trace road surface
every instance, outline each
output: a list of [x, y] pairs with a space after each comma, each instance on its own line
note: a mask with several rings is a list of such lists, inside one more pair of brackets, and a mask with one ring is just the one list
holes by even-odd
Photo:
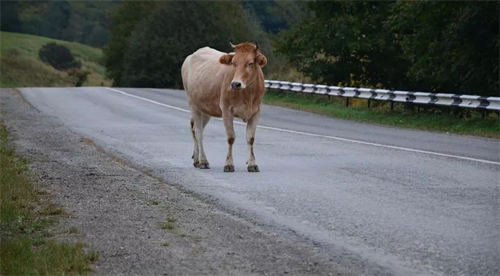
[[245, 162], [247, 158], [243, 123], [235, 124], [236, 138], [233, 155], [235, 166], [235, 173], [224, 173], [223, 168], [227, 149], [225, 133], [222, 122], [213, 118], [206, 128], [204, 142], [211, 170], [199, 170], [192, 166], [192, 141], [189, 125], [190, 116], [184, 91], [175, 90], [86, 87], [82, 88], [20, 88], [25, 99], [41, 112], [59, 119], [73, 131], [93, 141], [110, 153], [149, 170], [153, 174], [216, 203], [221, 209], [268, 228], [277, 233], [292, 233], [311, 241], [339, 262], [349, 266], [361, 267], [365, 274], [422, 275], [498, 275], [500, 259], [499, 209], [500, 145], [499, 140], [399, 129], [352, 122], [266, 105], [262, 106], [262, 119], [256, 135], [255, 154], [261, 173], [247, 173]]

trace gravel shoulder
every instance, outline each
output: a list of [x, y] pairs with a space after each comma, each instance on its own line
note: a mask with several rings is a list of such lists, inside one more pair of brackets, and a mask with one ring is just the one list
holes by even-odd
[[78, 240], [86, 243], [88, 247], [99, 252], [99, 259], [95, 264], [94, 270], [97, 274], [112, 275], [124, 274], [159, 275], [242, 274], [341, 275], [358, 273], [340, 265], [320, 248], [313, 243], [291, 233], [287, 235], [274, 233], [264, 227], [219, 209], [215, 203], [198, 197], [151, 175], [147, 170], [136, 168], [120, 158], [110, 155], [91, 141], [72, 132], [57, 119], [40, 113], [27, 102], [14, 89], [0, 89], [0, 118], [7, 127], [15, 144], [17, 152], [30, 160], [30, 169], [38, 187], [48, 190], [54, 196], [53, 201], [61, 205], [70, 215], [60, 221], [58, 227], [75, 227], [79, 229]]

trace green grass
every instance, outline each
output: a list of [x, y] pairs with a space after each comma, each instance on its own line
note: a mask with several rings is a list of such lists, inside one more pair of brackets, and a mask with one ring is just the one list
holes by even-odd
[[264, 96], [264, 103], [276, 105], [320, 114], [343, 119], [380, 124], [391, 126], [461, 134], [474, 135], [495, 138], [500, 138], [500, 121], [495, 113], [490, 112], [484, 120], [479, 112], [469, 110], [465, 116], [459, 117], [453, 114], [450, 114], [446, 108], [434, 109], [420, 112], [405, 109], [403, 104], [395, 104], [395, 109], [391, 111], [387, 102], [374, 102], [369, 110], [366, 106], [366, 100], [362, 99], [351, 99], [351, 107], [345, 107], [343, 98], [333, 98], [330, 101], [326, 96], [320, 95], [312, 95], [298, 94], [270, 91]]
[[105, 79], [105, 67], [101, 64], [102, 56], [102, 50], [74, 42], [70, 42], [27, 34], [4, 32], [0, 32], [0, 87], [46, 86], [74, 86], [75, 80], [65, 72], [59, 71], [41, 61], [38, 56], [38, 52], [41, 47], [47, 43], [54, 42], [61, 44], [69, 48], [72, 53], [77, 59], [82, 61], [82, 68], [91, 72], [87, 80], [83, 85], [88, 86], [110, 85], [110, 80]]
[[166, 247], [171, 245], [170, 244], [169, 242], [164, 242], [162, 243], [161, 244], [161, 245]]
[[155, 200], [150, 200], [147, 202], [151, 205], [159, 205], [160, 202]]
[[8, 133], [0, 121], [0, 245], [0, 275], [48, 275], [81, 274], [91, 271], [88, 263], [96, 260], [98, 256], [94, 251], [85, 254], [84, 245], [80, 243], [64, 243], [53, 240], [52, 235], [47, 228], [56, 222], [57, 217], [65, 214], [64, 210], [40, 196], [46, 193], [39, 193], [33, 186], [28, 176], [27, 161], [15, 155], [13, 148], [8, 144]]
[[169, 222], [163, 222], [161, 223], [160, 224], [160, 228], [166, 230], [171, 230], [175, 229], [175, 225], [173, 223]]

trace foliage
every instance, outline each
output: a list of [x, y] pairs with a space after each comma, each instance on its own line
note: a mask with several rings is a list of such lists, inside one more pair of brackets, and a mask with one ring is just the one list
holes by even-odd
[[411, 63], [407, 73], [408, 77], [415, 82], [417, 89], [428, 89], [434, 91], [455, 91], [485, 95], [498, 95], [499, 91], [499, 2], [434, 2], [397, 2], [391, 7], [391, 15], [386, 23], [386, 29], [398, 35], [396, 40], [403, 50], [403, 56]]
[[305, 7], [307, 6], [306, 2], [294, 1], [281, 1], [269, 0], [267, 1], [242, 1], [242, 5], [246, 12], [249, 13], [251, 18], [255, 18], [266, 32], [274, 34], [278, 33], [282, 30], [286, 30], [310, 14]]
[[291, 63], [314, 81], [337, 85], [384, 87], [383, 88], [468, 93], [484, 95], [497, 95], [499, 90], [498, 81], [498, 62], [499, 58], [498, 37], [498, 2], [351, 2], [317, 2], [309, 3], [309, 8], [316, 16], [304, 20], [289, 31], [281, 34], [281, 39], [277, 46], [278, 51], [288, 57]]
[[81, 68], [72, 68], [67, 71], [68, 75], [74, 78], [75, 82], [74, 86], [78, 87], [82, 86], [82, 84], [86, 81], [88, 76], [90, 73], [89, 71], [80, 69]]
[[48, 1], [0, 1], [1, 23], [0, 27], [2, 31], [27, 33], [72, 41], [76, 41], [95, 46], [101, 46], [107, 41], [109, 21], [108, 13], [117, 5], [117, 1], [81, 1], [52, 0]]
[[132, 32], [138, 23], [146, 17], [156, 6], [158, 2], [123, 2], [111, 15], [112, 23], [110, 27], [110, 38], [107, 43], [103, 48], [104, 57], [106, 69], [106, 73], [109, 78], [113, 79], [115, 85], [119, 85], [123, 83], [122, 78], [124, 74], [124, 69], [123, 62], [127, 45]]
[[230, 51], [229, 41], [238, 42], [252, 40], [259, 36], [257, 32], [251, 29], [245, 19], [244, 11], [238, 2], [166, 2], [160, 3], [124, 2], [113, 15], [113, 24], [111, 28], [111, 38], [104, 50], [109, 76], [113, 78], [114, 84], [119, 86], [182, 87], [180, 69], [184, 58], [199, 48], [207, 45], [215, 49]]
[[[405, 62], [396, 55], [398, 49], [380, 29], [380, 22], [388, 15], [387, 8], [390, 2], [315, 2], [310, 5], [316, 16], [298, 25], [291, 31], [284, 34], [283, 39], [278, 45], [278, 50], [288, 56], [293, 64], [301, 71], [316, 81], [345, 85], [365, 85], [370, 84], [375, 85], [381, 82], [385, 86], [398, 86], [404, 78], [403, 74]], [[386, 66], [388, 64], [396, 66]]]
[[81, 68], [81, 62], [77, 61], [71, 53], [67, 47], [52, 42], [47, 44], [46, 44], [40, 48], [39, 53], [39, 57], [42, 61], [51, 65], [58, 70], [66, 70], [72, 68]]

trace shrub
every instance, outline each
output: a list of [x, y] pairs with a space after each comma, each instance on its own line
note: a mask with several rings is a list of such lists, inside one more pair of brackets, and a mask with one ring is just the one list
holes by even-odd
[[90, 73], [89, 71], [77, 68], [72, 68], [67, 71], [68, 75], [74, 78], [74, 82], [76, 87], [82, 86], [83, 84], [87, 79], [87, 77]]
[[68, 48], [62, 45], [51, 42], [51, 43], [46, 44], [40, 48], [39, 53], [39, 58], [44, 62], [49, 64], [53, 67], [58, 70], [66, 70], [72, 68], [81, 68], [81, 63], [75, 59]]

